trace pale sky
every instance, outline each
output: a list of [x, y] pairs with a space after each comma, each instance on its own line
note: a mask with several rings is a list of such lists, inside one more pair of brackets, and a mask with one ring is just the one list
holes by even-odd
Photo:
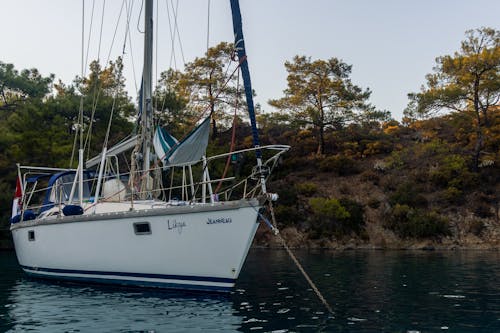
[[[418, 91], [435, 64], [436, 57], [458, 51], [466, 30], [484, 27], [500, 28], [500, 0], [303, 0], [240, 0], [247, 51], [253, 87], [257, 94], [256, 101], [266, 111], [272, 111], [267, 100], [281, 97], [286, 85], [284, 62], [298, 55], [310, 56], [314, 59], [326, 59], [336, 57], [353, 66], [352, 79], [355, 84], [372, 90], [371, 103], [379, 109], [389, 110], [396, 119], [400, 119], [407, 102], [407, 93]], [[0, 0], [0, 28], [1, 33], [0, 61], [14, 64], [19, 69], [36, 67], [45, 75], [53, 73], [65, 83], [70, 83], [81, 71], [82, 0]], [[166, 5], [178, 4], [177, 18], [185, 61], [189, 62], [206, 51], [207, 37], [208, 0], [158, 0], [159, 14], [158, 73], [171, 65], [171, 42]], [[107, 60], [123, 0], [95, 0], [93, 27], [90, 44], [89, 61], [98, 57], [102, 10], [104, 5], [104, 21], [100, 55], [102, 60]], [[132, 52], [128, 40], [125, 59], [127, 88], [131, 96], [136, 96], [131, 54], [135, 63], [136, 81], [140, 77], [142, 64], [142, 36], [137, 29], [141, 0], [134, 0], [130, 26], [132, 37]], [[232, 26], [229, 0], [210, 0], [210, 46], [222, 41], [232, 42]], [[123, 9], [111, 55], [111, 60], [121, 54], [125, 33], [125, 9]], [[92, 4], [92, 0], [85, 0], [85, 43], [87, 44]], [[182, 59], [178, 41], [174, 46], [178, 68], [182, 68]]]

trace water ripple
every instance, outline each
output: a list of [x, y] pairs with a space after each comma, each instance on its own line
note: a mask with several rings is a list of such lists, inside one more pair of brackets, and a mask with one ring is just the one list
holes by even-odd
[[12, 254], [0, 254], [0, 332], [19, 332], [32, 330], [50, 332], [247, 332], [444, 332], [500, 332], [500, 292], [498, 286], [500, 275], [500, 254], [495, 252], [455, 252], [439, 253], [363, 251], [333, 252], [297, 252], [297, 256], [335, 311], [334, 316], [327, 312], [284, 251], [252, 249], [234, 292], [226, 296], [163, 291], [113, 288], [87, 285], [47, 283], [28, 279], [22, 275]]

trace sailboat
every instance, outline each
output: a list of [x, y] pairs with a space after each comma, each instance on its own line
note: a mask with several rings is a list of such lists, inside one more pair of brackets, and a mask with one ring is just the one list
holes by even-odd
[[[153, 130], [152, 81], [153, 0], [146, 0], [144, 5], [145, 23], [143, 85], [140, 121], [141, 129], [137, 135], [111, 148], [104, 147], [100, 155], [85, 162], [82, 147], [79, 151], [79, 163], [77, 169], [64, 169], [18, 165], [18, 180], [11, 227], [17, 257], [22, 270], [30, 276], [39, 278], [137, 286], [212, 291], [229, 291], [233, 288], [241, 270], [259, 224], [260, 211], [267, 200], [277, 197], [266, 190], [266, 181], [280, 157], [290, 147], [282, 145], [260, 146], [252, 97], [252, 90], [241, 24], [241, 16], [238, 0], [230, 0], [232, 12], [235, 46], [244, 83], [248, 112], [252, 128], [253, 147], [209, 157], [205, 156], [209, 130], [208, 121], [204, 120], [182, 140], [178, 140], [162, 129]], [[255, 165], [247, 177], [227, 177], [213, 180], [210, 174], [211, 166], [218, 160], [224, 160], [250, 153], [255, 159]], [[120, 172], [116, 156], [132, 149], [130, 172]], [[161, 171], [171, 179], [170, 184], [154, 186], [153, 176]], [[221, 182], [228, 185], [217, 194], [211, 185]], [[162, 165], [151, 163], [156, 155]]]

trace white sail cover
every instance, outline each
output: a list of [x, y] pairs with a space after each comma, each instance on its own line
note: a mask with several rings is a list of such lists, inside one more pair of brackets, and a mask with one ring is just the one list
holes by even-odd
[[[136, 135], [132, 137], [122, 141], [109, 149], [107, 151], [106, 155], [108, 156], [113, 155], [117, 155], [126, 151], [133, 148], [136, 144], [138, 136]], [[101, 154], [99, 154], [86, 162], [86, 166], [87, 168], [91, 168], [96, 165], [100, 163], [101, 159]]]
[[200, 160], [205, 155], [208, 142], [210, 127], [210, 117], [207, 117], [180, 142], [177, 140], [165, 130], [159, 126], [156, 129], [153, 143], [155, 151], [165, 167], [172, 164], [185, 164], [194, 163]]

